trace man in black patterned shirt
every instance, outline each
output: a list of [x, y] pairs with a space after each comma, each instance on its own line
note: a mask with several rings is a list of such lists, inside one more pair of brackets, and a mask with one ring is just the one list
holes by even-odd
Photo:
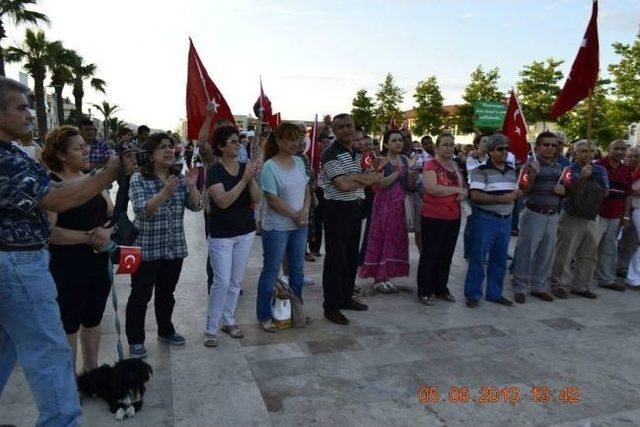
[[367, 306], [353, 299], [353, 291], [357, 272], [359, 243], [361, 231], [362, 212], [365, 196], [363, 188], [380, 182], [382, 175], [362, 172], [361, 162], [362, 158], [360, 151], [353, 147], [356, 134], [353, 119], [349, 114], [337, 114], [333, 120], [333, 129], [337, 140], [322, 155], [322, 166], [321, 175], [325, 199], [324, 216], [325, 238], [325, 257], [323, 269], [324, 313], [326, 318], [335, 323], [345, 325], [349, 323], [348, 319], [342, 314], [340, 310], [367, 310]]

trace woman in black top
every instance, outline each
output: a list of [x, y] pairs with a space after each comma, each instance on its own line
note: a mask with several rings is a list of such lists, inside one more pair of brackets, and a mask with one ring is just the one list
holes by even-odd
[[206, 176], [206, 189], [211, 200], [208, 221], [208, 244], [213, 276], [213, 284], [210, 291], [207, 318], [204, 337], [205, 346], [214, 347], [218, 345], [217, 332], [221, 322], [223, 331], [234, 338], [240, 338], [244, 335], [235, 322], [235, 311], [242, 281], [255, 234], [255, 223], [253, 206], [260, 200], [261, 192], [255, 178], [261, 162], [252, 161], [246, 164], [238, 162], [238, 153], [240, 146], [238, 129], [231, 126], [223, 126], [214, 131], [211, 141], [214, 155], [220, 159], [208, 169]]
[[[75, 370], [77, 349], [77, 332], [81, 330], [80, 337], [83, 353], [83, 370], [87, 371], [98, 367], [98, 355], [100, 336], [100, 326], [111, 284], [109, 272], [108, 253], [98, 251], [110, 243], [111, 230], [102, 227], [113, 212], [113, 206], [106, 191], [82, 205], [59, 214], [49, 212], [49, 218], [53, 228], [49, 248], [51, 257], [50, 268], [57, 287], [59, 308], [63, 325], [73, 352], [73, 365]], [[42, 156], [45, 163], [51, 170], [52, 180], [59, 182], [71, 182], [84, 179], [85, 175], [82, 171], [88, 168], [88, 147], [75, 127], [65, 125], [54, 129], [47, 135]]]

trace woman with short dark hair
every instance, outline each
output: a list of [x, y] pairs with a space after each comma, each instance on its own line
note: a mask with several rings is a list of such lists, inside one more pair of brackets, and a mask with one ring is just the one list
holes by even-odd
[[148, 136], [140, 148], [145, 152], [147, 157], [140, 165], [140, 171], [132, 175], [129, 193], [135, 216], [135, 226], [140, 231], [135, 244], [142, 247], [142, 261], [136, 273], [132, 274], [131, 290], [126, 309], [126, 332], [132, 357], [141, 358], [146, 357], [144, 328], [147, 305], [155, 289], [155, 312], [158, 325], [158, 339], [169, 344], [178, 346], [186, 344], [184, 338], [177, 333], [171, 320], [175, 301], [173, 294], [181, 272], [183, 260], [187, 255], [187, 249], [184, 231], [184, 208], [195, 211], [201, 210], [201, 193], [196, 189], [197, 171], [194, 167], [184, 176], [175, 164], [174, 143], [171, 137], [165, 133], [155, 133]]
[[215, 130], [210, 141], [212, 150], [218, 161], [211, 165], [206, 174], [206, 190], [210, 200], [208, 235], [208, 244], [210, 260], [213, 273], [213, 282], [210, 291], [204, 338], [204, 346], [215, 347], [219, 344], [217, 335], [220, 325], [222, 331], [234, 338], [243, 338], [243, 332], [236, 324], [235, 311], [247, 262], [252, 246], [256, 227], [254, 217], [253, 205], [260, 201], [260, 190], [255, 179], [260, 163], [253, 160], [247, 163], [240, 163], [237, 158], [240, 145], [238, 129], [232, 126], [222, 126]]
[[426, 305], [434, 305], [436, 296], [450, 302], [455, 302], [454, 297], [447, 286], [451, 263], [455, 248], [459, 231], [461, 214], [460, 203], [468, 195], [462, 176], [453, 160], [455, 144], [453, 135], [449, 133], [443, 133], [436, 138], [435, 158], [427, 161], [424, 166], [423, 179], [423, 185], [424, 189], [421, 216], [423, 250], [420, 255], [417, 279], [419, 301]]
[[[98, 355], [100, 339], [100, 325], [111, 285], [111, 278], [109, 272], [108, 253], [99, 251], [111, 242], [111, 230], [102, 227], [113, 212], [113, 206], [106, 191], [77, 207], [61, 213], [48, 212], [52, 230], [49, 248], [51, 258], [50, 269], [57, 287], [58, 301], [62, 323], [72, 350], [74, 371], [76, 366], [78, 331], [83, 351], [83, 371], [87, 371], [98, 367]], [[42, 153], [43, 161], [51, 170], [52, 181], [68, 183], [85, 179], [85, 171], [88, 167], [88, 147], [76, 127], [65, 125], [52, 129], [46, 136], [44, 149]]]

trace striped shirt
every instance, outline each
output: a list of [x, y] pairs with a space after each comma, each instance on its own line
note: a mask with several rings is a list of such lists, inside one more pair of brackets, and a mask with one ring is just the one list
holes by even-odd
[[[556, 208], [559, 206], [560, 198], [554, 191], [556, 185], [557, 185], [563, 170], [562, 166], [556, 161], [550, 163], [546, 163], [539, 159], [540, 169], [526, 195], [526, 205], [539, 208]], [[529, 167], [534, 160], [529, 160], [523, 167]]]
[[363, 188], [351, 191], [341, 191], [334, 186], [333, 181], [336, 178], [343, 175], [356, 174], [362, 173], [362, 169], [361, 164], [362, 160], [362, 156], [359, 150], [350, 151], [342, 144], [338, 140], [323, 152], [322, 157], [321, 179], [323, 184], [324, 198], [328, 200], [343, 201], [365, 200], [365, 193]]
[[[511, 192], [517, 190], [517, 176], [514, 168], [507, 163], [504, 166], [504, 170], [497, 169], [490, 158], [471, 172], [469, 189], [480, 191], [493, 195], [499, 195]], [[514, 204], [513, 202], [502, 204], [478, 204], [477, 202], [472, 205], [485, 211], [489, 211], [503, 215], [509, 215], [512, 211]]]

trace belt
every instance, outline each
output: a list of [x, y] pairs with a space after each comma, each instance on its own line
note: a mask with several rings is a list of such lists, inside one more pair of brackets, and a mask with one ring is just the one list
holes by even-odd
[[553, 215], [558, 213], [558, 208], [554, 206], [545, 206], [527, 205], [526, 208], [534, 212], [546, 215]]
[[511, 217], [511, 213], [509, 214], [502, 214], [495, 212], [479, 208], [475, 208], [480, 212], [483, 213], [502, 219], [506, 219], [510, 217]]
[[46, 243], [38, 243], [40, 244], [26, 245], [14, 245], [0, 244], [0, 251], [10, 252], [17, 251], [19, 252], [24, 251], [35, 251], [44, 249], [48, 248]]

